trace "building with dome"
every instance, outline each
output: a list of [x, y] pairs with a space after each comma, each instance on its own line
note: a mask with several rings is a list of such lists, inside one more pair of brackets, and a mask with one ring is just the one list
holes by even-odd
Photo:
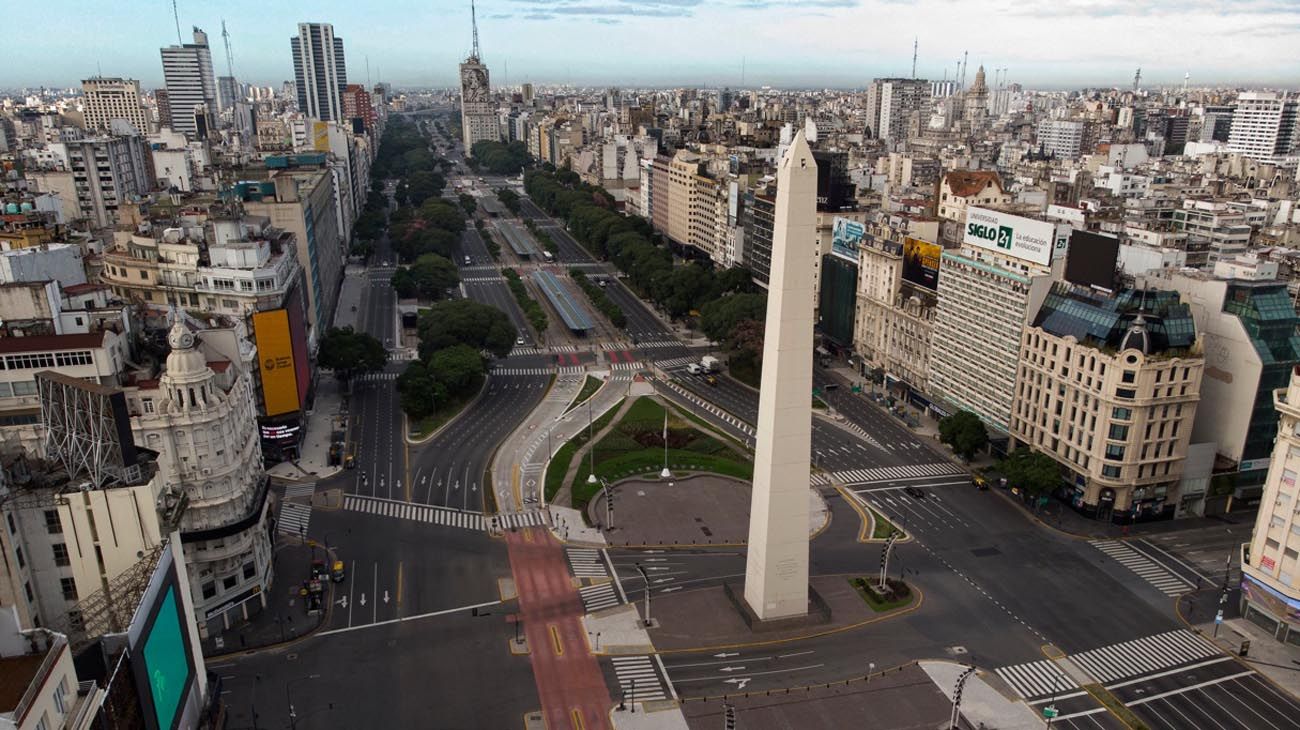
[[206, 634], [208, 623], [219, 620], [226, 626], [263, 608], [272, 579], [272, 539], [269, 515], [268, 483], [259, 442], [252, 379], [237, 363], [209, 359], [196, 337], [179, 316], [167, 334], [171, 351], [159, 380], [141, 382], [128, 395], [136, 443], [158, 453], [158, 471], [164, 492], [181, 498], [187, 503], [179, 527], [200, 631]]
[[1017, 446], [1030, 447], [1052, 456], [1062, 467], [1062, 490], [1077, 510], [1095, 518], [1120, 522], [1175, 516], [1182, 502], [1181, 488], [1205, 364], [1190, 306], [1174, 291], [1123, 290], [1113, 295], [1065, 282], [1055, 282], [1023, 335], [1009, 432]]

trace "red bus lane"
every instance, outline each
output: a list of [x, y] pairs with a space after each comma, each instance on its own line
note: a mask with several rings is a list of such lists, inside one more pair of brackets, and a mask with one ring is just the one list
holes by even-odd
[[560, 543], [545, 528], [526, 528], [506, 535], [509, 557], [518, 593], [519, 614], [527, 641], [539, 696], [548, 730], [610, 730], [608, 715], [612, 702], [597, 660], [590, 652], [581, 621], [584, 609], [569, 572]]

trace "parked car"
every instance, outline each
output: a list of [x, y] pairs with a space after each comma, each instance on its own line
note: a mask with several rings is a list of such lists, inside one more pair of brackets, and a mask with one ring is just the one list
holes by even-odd
[[915, 499], [925, 499], [925, 492], [921, 489], [915, 486], [908, 486], [904, 488], [904, 492], [909, 496]]
[[987, 478], [979, 474], [973, 474], [971, 480], [974, 487], [979, 490], [987, 490], [989, 487]]

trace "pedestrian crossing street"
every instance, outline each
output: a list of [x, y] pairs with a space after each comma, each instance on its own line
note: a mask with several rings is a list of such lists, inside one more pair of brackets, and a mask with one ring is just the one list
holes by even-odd
[[668, 340], [659, 339], [659, 340], [639, 341], [634, 349], [651, 349], [660, 348], [679, 347], [683, 345], [680, 341], [673, 339]]
[[757, 433], [751, 425], [719, 407], [706, 401], [673, 381], [664, 381], [666, 386], [688, 400], [699, 409], [711, 414], [747, 436], [753, 437]]
[[389, 360], [393, 362], [412, 361], [418, 359], [418, 350], [414, 348], [402, 348], [389, 351]]
[[1221, 652], [1206, 640], [1186, 629], [1179, 629], [1163, 633], [1071, 655], [1071, 659], [1081, 668], [1100, 681], [1105, 683], [1142, 675], [1216, 656], [1221, 656]]
[[581, 588], [579, 594], [587, 614], [622, 604], [612, 582], [601, 582]]
[[484, 531], [494, 527], [501, 529], [519, 528], [544, 525], [547, 519], [541, 510], [488, 516], [479, 513], [442, 507], [352, 495], [346, 495], [343, 509], [399, 519], [411, 520], [476, 531]]
[[472, 284], [477, 283], [492, 283], [505, 281], [505, 277], [501, 276], [487, 276], [485, 277], [467, 277], [460, 280], [463, 283], [468, 283]]
[[1078, 688], [1078, 684], [1066, 674], [1051, 660], [1044, 659], [1037, 661], [999, 668], [994, 672], [1018, 693], [1023, 699], [1028, 700], [1038, 697], [1064, 694], [1071, 690]]
[[1168, 570], [1126, 543], [1116, 540], [1090, 540], [1092, 545], [1168, 596], [1176, 597], [1192, 589], [1192, 584]]
[[939, 476], [963, 476], [968, 473], [956, 465], [948, 462], [888, 467], [881, 467], [835, 472], [830, 475], [837, 481], [853, 486], [892, 481]]
[[311, 516], [312, 506], [295, 503], [285, 502], [281, 504], [277, 526], [277, 532], [288, 535], [306, 536]]
[[695, 356], [685, 356], [664, 360], [656, 360], [655, 365], [662, 369], [667, 370], [681, 368], [689, 364], [699, 362], [700, 358]]
[[623, 697], [628, 701], [650, 701], [667, 699], [667, 691], [663, 684], [651, 658], [645, 655], [637, 656], [616, 656], [611, 658]]
[[639, 362], [616, 362], [611, 364], [611, 369], [615, 371], [634, 371], [643, 369], [645, 367], [643, 363]]
[[510, 352], [510, 356], [531, 355], [542, 355], [548, 352], [545, 348], [533, 346], [520, 346], [516, 345]]
[[376, 373], [369, 373], [357, 376], [352, 381], [356, 383], [377, 382], [396, 380], [401, 373], [385, 371]]
[[315, 493], [316, 482], [299, 482], [286, 485], [284, 495], [285, 499], [300, 497], [311, 497]]
[[547, 352], [569, 353], [578, 351], [578, 347], [574, 345], [555, 345], [546, 349]]
[[869, 433], [857, 424], [846, 419], [840, 422], [845, 427], [852, 431], [869, 444], [874, 447], [883, 451], [889, 450]]
[[591, 548], [568, 547], [566, 551], [566, 556], [575, 577], [582, 578], [610, 578], [600, 550]]
[[555, 374], [560, 376], [569, 375], [580, 374], [585, 372], [585, 367], [581, 366], [564, 366], [557, 368], [546, 367], [542, 368], [495, 368], [489, 372], [495, 376], [528, 376], [551, 375]]
[[[1102, 684], [1138, 677], [1223, 655], [1217, 648], [1204, 639], [1184, 628], [1098, 648], [1068, 656], [1077, 667]], [[1064, 694], [1080, 686], [1061, 670], [1055, 662], [1045, 659], [996, 669], [995, 673], [1026, 700], [1030, 700]]]

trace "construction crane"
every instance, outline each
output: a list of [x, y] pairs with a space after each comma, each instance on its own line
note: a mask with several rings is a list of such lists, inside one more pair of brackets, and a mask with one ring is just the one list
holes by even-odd
[[221, 24], [222, 29], [221, 33], [223, 40], [228, 68], [228, 75], [233, 79], [235, 76], [233, 69], [233, 57], [230, 46], [229, 39], [229, 35], [223, 18]]

